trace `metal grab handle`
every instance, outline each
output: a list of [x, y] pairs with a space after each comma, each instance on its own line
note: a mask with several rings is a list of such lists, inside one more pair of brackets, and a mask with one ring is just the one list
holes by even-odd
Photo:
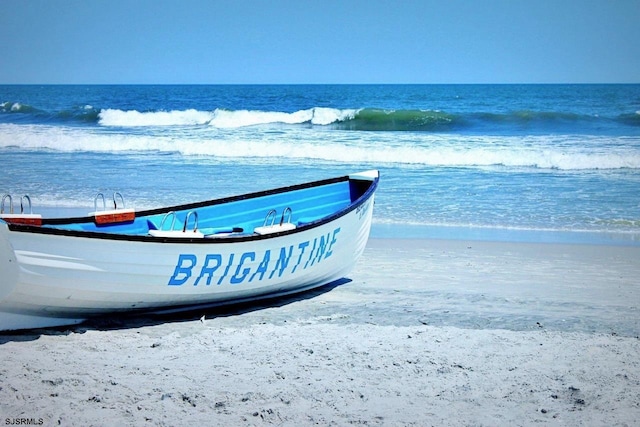
[[9, 214], [13, 214], [13, 209], [12, 196], [9, 194], [5, 194], [2, 199], [2, 201], [0, 205], [0, 214], [4, 214], [5, 212], [5, 199], [9, 198]]
[[[102, 210], [106, 212], [106, 200], [104, 194], [100, 192], [95, 196], [94, 201], [94, 211], [98, 213], [98, 199], [102, 199]], [[123, 196], [120, 192], [113, 192], [113, 206], [114, 210], [118, 210], [118, 197], [122, 203], [121, 209], [125, 209], [125, 204]]]
[[189, 220], [189, 219], [193, 214], [194, 218], [194, 228], [193, 230], [194, 234], [197, 230], [198, 224], [198, 215], [196, 211], [189, 211], [187, 214], [183, 228], [183, 232], [186, 232], [187, 227]]
[[176, 213], [173, 211], [169, 211], [164, 215], [162, 220], [160, 224], [159, 230], [163, 230], [163, 227], [166, 219], [170, 216], [172, 216], [173, 217], [170, 230], [171, 232], [174, 228], [174, 227], [176, 219]]
[[[9, 214], [14, 214], [13, 202], [11, 194], [5, 194], [2, 199], [0, 206], [0, 214], [5, 214], [5, 200], [8, 199], [9, 201]], [[25, 199], [28, 203], [28, 214], [33, 214], [31, 198], [27, 195], [25, 195], [20, 198], [20, 214], [25, 214]]]
[[117, 203], [117, 196], [119, 196], [119, 197], [122, 202], [122, 206], [123, 210], [125, 208], [125, 204], [124, 199], [121, 193], [119, 192], [115, 192], [114, 191], [113, 196], [114, 209], [118, 210]]
[[292, 209], [289, 207], [288, 207], [283, 210], [283, 211], [280, 222], [280, 226], [282, 226], [283, 225], [286, 213], [288, 212], [287, 224], [291, 222], [292, 213]]
[[269, 218], [272, 217], [271, 220], [270, 226], [272, 226], [275, 224], [275, 220], [277, 215], [277, 213], [275, 209], [271, 209], [267, 214], [264, 221], [263, 226], [265, 226], [266, 228]]
[[24, 201], [26, 199], [28, 201], [29, 213], [30, 214], [32, 214], [32, 205], [30, 197], [27, 195], [25, 195], [21, 197], [20, 202], [20, 213], [22, 214], [26, 213], [24, 211], [23, 199]]
[[99, 193], [95, 196], [94, 201], [94, 212], [98, 212], [97, 203], [99, 198], [103, 199], [102, 200], [102, 210], [106, 210], [106, 203], [105, 198], [103, 193]]

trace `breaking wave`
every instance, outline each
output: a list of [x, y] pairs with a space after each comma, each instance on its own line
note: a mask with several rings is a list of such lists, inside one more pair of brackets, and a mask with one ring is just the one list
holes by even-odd
[[521, 137], [513, 136], [468, 136], [449, 134], [421, 134], [363, 133], [357, 138], [350, 138], [348, 132], [335, 133], [335, 138], [326, 138], [326, 132], [290, 129], [279, 132], [267, 132], [249, 129], [245, 132], [212, 133], [204, 129], [177, 131], [148, 129], [140, 133], [113, 132], [99, 128], [92, 130], [86, 128], [37, 125], [28, 126], [0, 124], [0, 149], [48, 150], [111, 153], [175, 153], [185, 156], [205, 156], [222, 161], [233, 161], [237, 159], [250, 159], [268, 162], [293, 161], [363, 164], [378, 164], [443, 167], [494, 167], [575, 170], [591, 170], [640, 169], [639, 139], [626, 137], [538, 136]]
[[307, 123], [317, 125], [325, 125], [349, 119], [356, 114], [357, 110], [342, 110], [316, 107], [310, 109], [297, 111], [292, 113], [242, 110], [233, 111], [221, 109], [217, 109], [211, 112], [194, 110], [176, 111], [140, 112], [109, 109], [101, 111], [98, 117], [100, 125], [105, 126], [132, 127], [153, 126], [181, 126], [208, 125], [218, 128], [236, 128], [259, 125], [272, 124], [302, 124]]
[[82, 105], [74, 108], [51, 112], [36, 108], [30, 105], [17, 102], [6, 101], [0, 104], [0, 122], [9, 122], [33, 124], [48, 123], [60, 123], [67, 124], [71, 123], [86, 124], [97, 123], [100, 111], [89, 105]]
[[601, 133], [603, 129], [640, 128], [640, 111], [631, 112], [612, 117], [603, 117], [564, 112], [531, 111], [527, 110], [501, 113], [479, 111], [475, 112], [451, 113], [446, 111], [409, 109], [390, 110], [373, 108], [362, 108], [344, 109], [317, 107], [290, 112], [276, 111], [215, 109], [211, 111], [194, 109], [163, 111], [146, 111], [99, 108], [89, 105], [79, 105], [72, 108], [52, 112], [19, 102], [7, 101], [0, 104], [0, 123], [37, 124], [71, 124], [126, 128], [183, 126], [206, 126], [223, 129], [229, 129], [265, 125], [320, 126], [329, 129], [355, 131], [403, 131], [441, 133], [459, 132], [472, 133], [499, 133], [503, 134], [527, 132], [532, 133], [588, 133], [594, 131]]
[[396, 111], [389, 111], [374, 109], [337, 109], [316, 107], [291, 113], [243, 110], [234, 111], [218, 109], [212, 112], [192, 110], [163, 112], [147, 112], [112, 110], [103, 110], [99, 115], [99, 124], [103, 126], [135, 127], [144, 126], [208, 125], [218, 128], [237, 128], [250, 126], [274, 124], [300, 125], [306, 124], [330, 127], [334, 129], [345, 130], [378, 131], [427, 131], [450, 130], [461, 124], [462, 120], [456, 116], [435, 111], [404, 110]]
[[98, 115], [98, 125], [110, 127], [179, 126], [207, 125], [219, 128], [237, 128], [250, 126], [274, 124], [327, 126], [332, 129], [358, 131], [402, 131], [435, 132], [510, 130], [533, 130], [546, 131], [558, 128], [568, 129], [594, 125], [601, 126], [610, 122], [632, 126], [640, 126], [640, 114], [628, 114], [612, 119], [568, 113], [527, 111], [519, 111], [499, 114], [480, 112], [460, 114], [454, 114], [436, 110], [389, 110], [369, 108], [354, 109], [314, 108], [292, 112], [277, 112], [250, 110], [231, 110], [217, 109], [211, 112], [192, 109], [180, 111], [163, 111], [141, 112], [134, 110], [126, 111], [114, 109], [101, 110]]

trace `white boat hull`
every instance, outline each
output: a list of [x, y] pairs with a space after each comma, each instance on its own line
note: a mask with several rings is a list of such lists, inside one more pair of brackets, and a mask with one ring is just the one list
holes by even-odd
[[0, 243], [2, 278], [0, 284], [0, 329], [5, 330], [52, 326], [78, 323], [91, 317], [114, 313], [243, 301], [296, 292], [330, 283], [347, 275], [364, 250], [369, 234], [372, 218], [373, 198], [372, 194], [363, 204], [330, 222], [312, 228], [249, 240], [198, 243], [179, 241], [135, 241], [12, 231], [5, 222], [0, 221]]

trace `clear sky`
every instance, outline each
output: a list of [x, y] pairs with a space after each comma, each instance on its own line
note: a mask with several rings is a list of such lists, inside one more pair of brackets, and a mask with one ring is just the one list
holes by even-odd
[[0, 83], [104, 83], [109, 84], [130, 83], [424, 83], [640, 83], [640, 0], [228, 0], [0, 0]]

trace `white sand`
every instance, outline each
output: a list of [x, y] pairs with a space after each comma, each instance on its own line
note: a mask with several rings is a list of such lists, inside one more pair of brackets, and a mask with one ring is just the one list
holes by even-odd
[[566, 425], [575, 426], [636, 425], [640, 415], [640, 247], [532, 244], [372, 239], [350, 282], [254, 310], [246, 307], [229, 312], [209, 312], [204, 322], [198, 320], [202, 313], [171, 319], [143, 319], [85, 325], [65, 331], [40, 331], [0, 336], [0, 424], [17, 424], [23, 419], [45, 425], [281, 425], [285, 426], [412, 425]]

